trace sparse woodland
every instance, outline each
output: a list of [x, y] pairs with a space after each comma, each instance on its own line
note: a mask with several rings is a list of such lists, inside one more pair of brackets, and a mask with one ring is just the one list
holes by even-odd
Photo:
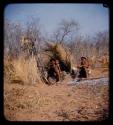
[[[92, 77], [99, 77], [103, 76], [108, 77], [109, 73], [109, 31], [101, 31], [96, 33], [94, 37], [89, 37], [91, 36], [84, 37], [80, 35], [79, 30], [81, 28], [79, 22], [72, 20], [68, 21], [63, 19], [55, 31], [49, 37], [46, 33], [42, 33], [42, 28], [39, 19], [32, 19], [27, 22], [25, 26], [17, 23], [13, 23], [5, 19], [4, 26], [4, 114], [7, 120], [27, 121], [31, 120], [38, 121], [42, 120], [56, 121], [58, 120], [63, 121], [81, 121], [102, 120], [108, 118], [108, 111], [109, 99], [108, 95], [109, 89], [108, 83], [107, 85], [96, 85], [78, 84], [74, 86], [68, 86], [66, 83], [69, 79], [72, 80], [67, 73], [63, 82], [57, 86], [53, 85], [49, 86], [45, 84], [44, 80], [42, 79], [42, 75], [46, 76], [49, 61], [51, 57], [57, 57], [65, 63], [69, 70], [69, 72], [72, 67], [76, 67], [79, 62], [81, 56], [84, 56], [88, 58], [90, 65], [91, 73]], [[34, 42], [35, 54], [30, 54], [27, 51], [29, 47], [26, 48], [26, 50], [23, 50], [22, 45], [22, 37], [29, 37], [30, 40]]]

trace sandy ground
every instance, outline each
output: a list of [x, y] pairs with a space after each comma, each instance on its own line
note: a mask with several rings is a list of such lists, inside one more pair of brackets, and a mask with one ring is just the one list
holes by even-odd
[[[49, 86], [45, 84], [37, 83], [34, 85], [23, 85], [16, 83], [8, 83], [8, 81], [4, 81], [4, 115], [7, 120], [14, 121], [96, 121], [94, 120], [99, 121], [103, 120], [107, 118], [109, 114], [109, 106], [109, 87], [108, 83], [104, 84], [97, 84], [93, 85], [92, 83], [90, 84], [78, 84], [68, 85], [67, 82], [71, 79], [68, 75], [65, 80], [57, 85], [53, 85]], [[105, 75], [109, 73], [104, 72]]]

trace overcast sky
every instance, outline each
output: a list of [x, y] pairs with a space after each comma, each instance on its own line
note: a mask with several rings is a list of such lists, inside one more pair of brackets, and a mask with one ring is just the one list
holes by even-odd
[[51, 34], [57, 27], [59, 23], [62, 19], [64, 19], [68, 20], [73, 19], [79, 23], [80, 25], [80, 33], [83, 35], [94, 35], [96, 32], [105, 30], [109, 30], [109, 8], [105, 8], [102, 4], [75, 4], [69, 3], [71, 4], [11, 4], [7, 5], [5, 9], [4, 14], [5, 19], [9, 19], [10, 21], [15, 22], [15, 21], [20, 23], [23, 25], [29, 20], [31, 16], [35, 18], [40, 18], [40, 24], [41, 24], [43, 29], [49, 34]]

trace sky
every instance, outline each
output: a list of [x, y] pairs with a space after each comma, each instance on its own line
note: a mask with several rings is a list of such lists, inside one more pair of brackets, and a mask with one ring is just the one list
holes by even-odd
[[73, 19], [74, 20], [78, 22], [80, 26], [80, 34], [85, 35], [93, 36], [96, 33], [100, 31], [109, 30], [109, 8], [103, 7], [103, 4], [79, 4], [73, 3], [63, 4], [33, 4], [29, 3], [31, 4], [10, 4], [5, 7], [4, 14], [4, 19], [8, 19], [12, 22], [17, 22], [23, 25], [29, 20], [30, 20], [31, 17], [38, 18], [40, 19], [40, 23], [45, 32], [46, 32], [49, 34], [53, 33], [62, 19], [69, 20]]

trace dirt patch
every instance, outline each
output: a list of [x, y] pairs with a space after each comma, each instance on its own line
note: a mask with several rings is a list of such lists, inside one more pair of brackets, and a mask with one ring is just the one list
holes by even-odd
[[44, 84], [39, 84], [32, 86], [16, 84], [12, 84], [6, 83], [4, 85], [4, 114], [6, 118], [7, 119], [13, 121], [74, 121], [84, 121], [101, 120], [105, 119], [109, 116], [108, 115], [109, 95], [108, 97], [109, 89], [108, 84], [90, 85], [85, 84], [81, 84], [73, 86], [69, 86], [65, 83], [63, 82], [62, 84], [49, 86]]

